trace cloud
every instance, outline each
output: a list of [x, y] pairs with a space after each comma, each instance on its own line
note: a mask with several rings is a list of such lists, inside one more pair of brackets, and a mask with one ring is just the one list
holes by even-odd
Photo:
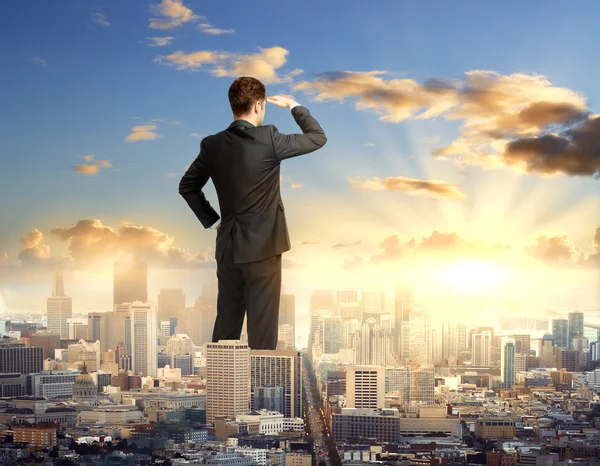
[[173, 178], [177, 176], [177, 174], [173, 172], [167, 172], [163, 175], [165, 175], [165, 177], [169, 178]]
[[81, 156], [82, 159], [89, 162], [95, 162], [92, 164], [80, 164], [73, 166], [73, 170], [78, 173], [84, 174], [92, 176], [98, 174], [100, 168], [111, 168], [112, 166], [109, 160], [95, 160], [95, 155], [90, 154]]
[[198, 138], [203, 138], [204, 136], [202, 134], [198, 133], [189, 133], [190, 138], [191, 137]]
[[282, 75], [278, 74], [279, 68], [286, 64], [289, 51], [281, 47], [276, 46], [269, 48], [259, 48], [259, 53], [249, 54], [243, 54], [221, 51], [205, 50], [188, 53], [177, 51], [168, 55], [160, 55], [155, 58], [154, 62], [174, 67], [178, 70], [188, 70], [192, 71], [205, 70], [217, 77], [229, 77], [252, 76], [266, 83], [282, 83], [291, 82], [292, 78], [303, 72], [297, 69]]
[[158, 127], [155, 125], [141, 125], [139, 126], [134, 126], [131, 133], [125, 138], [125, 142], [134, 142], [146, 140], [153, 140], [158, 138], [160, 136], [153, 131]]
[[302, 245], [312, 245], [319, 244], [322, 242], [307, 241], [305, 241], [300, 244]]
[[68, 243], [69, 261], [78, 266], [85, 266], [105, 260], [114, 260], [125, 257], [137, 257], [148, 261], [149, 266], [160, 268], [177, 268], [181, 269], [213, 267], [214, 261], [208, 252], [193, 254], [186, 250], [174, 245], [174, 239], [167, 234], [148, 226], [135, 226], [127, 223], [116, 230], [102, 224], [101, 220], [88, 218], [77, 222], [77, 224], [69, 228], [58, 227], [51, 230], [52, 234], [62, 241]]
[[356, 256], [351, 260], [345, 262], [343, 267], [347, 269], [361, 266], [379, 264], [392, 264], [398, 261], [413, 261], [434, 258], [439, 261], [446, 261], [472, 259], [494, 258], [510, 250], [510, 246], [500, 243], [490, 243], [480, 238], [465, 238], [454, 232], [445, 233], [435, 230], [428, 236], [420, 239], [414, 238], [407, 241], [401, 240], [399, 236], [394, 234], [383, 239], [379, 244], [380, 251], [366, 258]]
[[575, 265], [582, 262], [585, 257], [584, 251], [572, 244], [567, 236], [549, 237], [545, 235], [540, 235], [536, 240], [535, 244], [526, 246], [525, 248], [528, 255], [545, 263], [552, 264], [562, 264]]
[[9, 259], [8, 253], [4, 252], [0, 255], [0, 265], [2, 265], [8, 263]]
[[47, 66], [47, 62], [45, 59], [38, 57], [33, 57], [32, 56], [31, 61], [41, 66], [45, 67]]
[[101, 11], [97, 11], [93, 13], [92, 13], [91, 17], [92, 21], [100, 25], [107, 27], [111, 25], [111, 24], [107, 19], [106, 15], [102, 12]]
[[214, 35], [231, 34], [235, 32], [235, 30], [233, 29], [221, 29], [213, 27], [211, 24], [206, 23], [202, 23], [198, 25], [198, 29], [199, 29], [204, 33], [210, 35]]
[[377, 145], [374, 143], [365, 143], [364, 146], [367, 147], [373, 147]]
[[353, 187], [357, 189], [368, 190], [383, 190], [402, 191], [411, 194], [424, 194], [428, 197], [438, 199], [462, 200], [465, 196], [456, 184], [452, 184], [441, 181], [428, 181], [397, 176], [384, 178], [375, 177], [371, 179], [361, 180], [348, 178], [348, 180]]
[[303, 187], [304, 185], [304, 183], [296, 183], [294, 184], [295, 183], [291, 184], [291, 188], [294, 189], [299, 189]]
[[156, 47], [160, 47], [170, 45], [171, 43], [174, 39], [174, 37], [170, 36], [166, 36], [168, 37], [147, 37], [148, 41], [149, 41], [148, 46]]
[[194, 14], [192, 10], [184, 5], [181, 0], [163, 0], [158, 4], [151, 6], [151, 11], [163, 18], [156, 18], [151, 20], [148, 27], [154, 29], [168, 30], [176, 28], [188, 22], [204, 19], [204, 17]]
[[344, 243], [339, 243], [332, 246], [332, 248], [338, 248], [361, 244], [361, 241], [354, 241], [356, 242]]
[[50, 249], [48, 245], [43, 244], [44, 234], [36, 228], [33, 228], [30, 232], [20, 238], [23, 248], [17, 255], [18, 260], [28, 265], [39, 265], [41, 263], [50, 259]]
[[596, 149], [600, 143], [600, 119], [588, 110], [584, 97], [569, 89], [552, 85], [544, 76], [519, 73], [502, 75], [493, 71], [479, 70], [469, 71], [459, 80], [433, 79], [420, 83], [411, 79], [383, 79], [386, 71], [344, 71], [323, 73], [313, 81], [300, 81], [293, 86], [294, 91], [301, 90], [313, 96], [316, 103], [331, 100], [342, 102], [353, 99], [356, 110], [374, 111], [382, 122], [399, 123], [409, 119], [428, 119], [439, 117], [462, 122], [459, 135], [446, 146], [435, 150], [432, 154], [438, 157], [451, 157], [458, 166], [509, 167], [521, 173], [535, 173], [545, 175], [563, 174], [575, 176], [598, 176], [600, 172], [600, 152]]
[[99, 170], [99, 166], [97, 165], [80, 164], [73, 166], [74, 171], [78, 173], [89, 175], [94, 175], [98, 174]]

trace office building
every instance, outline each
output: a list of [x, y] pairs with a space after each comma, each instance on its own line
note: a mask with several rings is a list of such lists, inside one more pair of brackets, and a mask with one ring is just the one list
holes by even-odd
[[142, 376], [156, 376], [157, 364], [157, 313], [156, 304], [152, 302], [147, 302], [135, 301], [129, 305], [130, 313], [130, 322], [132, 369], [134, 374]]
[[218, 343], [206, 343], [206, 367], [207, 373], [206, 396], [207, 423], [214, 423], [217, 417], [222, 416], [233, 418], [237, 415], [248, 413], [250, 406], [250, 383], [251, 379], [250, 356], [250, 349], [248, 345], [237, 340], [222, 340]]
[[52, 296], [47, 298], [47, 328], [49, 332], [60, 335], [61, 339], [68, 339], [68, 334], [67, 319], [72, 318], [72, 298], [66, 295], [64, 290], [63, 277], [61, 273], [56, 273]]
[[501, 357], [501, 378], [504, 388], [512, 388], [515, 382], [515, 361], [516, 343], [513, 338], [503, 338]]
[[13, 344], [9, 345], [4, 345], [0, 346], [0, 373], [10, 373], [29, 374], [43, 371], [43, 349], [40, 347], [26, 347], [21, 344]]
[[575, 349], [573, 345], [573, 341], [577, 338], [584, 338], [584, 312], [574, 311], [576, 312], [568, 312], [568, 325], [569, 339], [568, 343], [570, 349]]
[[285, 418], [301, 417], [303, 412], [302, 407], [302, 357], [300, 351], [292, 350], [279, 351], [281, 350], [251, 350], [251, 362], [250, 401], [252, 409], [257, 409], [255, 403], [258, 387], [283, 387], [283, 413]]
[[385, 405], [385, 369], [379, 366], [348, 366], [346, 369], [346, 406], [350, 408], [383, 408]]
[[569, 321], [566, 319], [553, 319], [552, 324], [552, 334], [554, 337], [554, 345], [560, 348], [569, 348]]
[[[292, 327], [291, 334], [291, 339], [292, 343], [291, 348], [295, 347], [296, 331], [295, 304], [295, 295], [291, 294], [282, 294], [280, 298], [279, 319], [278, 324], [279, 326], [288, 325]], [[286, 345], [289, 346], [289, 342], [286, 338]], [[290, 331], [285, 331], [288, 333]]]

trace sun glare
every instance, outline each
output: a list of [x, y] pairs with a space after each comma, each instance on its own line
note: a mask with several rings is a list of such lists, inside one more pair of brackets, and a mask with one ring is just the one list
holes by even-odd
[[489, 262], [481, 261], [465, 261], [451, 264], [443, 268], [438, 272], [437, 277], [440, 281], [444, 282], [451, 286], [456, 293], [465, 294], [474, 294], [484, 292], [497, 285], [506, 279], [506, 271], [496, 265]]

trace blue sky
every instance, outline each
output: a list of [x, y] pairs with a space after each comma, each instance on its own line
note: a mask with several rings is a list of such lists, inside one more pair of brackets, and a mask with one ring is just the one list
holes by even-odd
[[[405, 278], [415, 273], [415, 264], [403, 258], [420, 254], [405, 243], [430, 237], [434, 231], [458, 235], [460, 244], [450, 251], [452, 260], [488, 258], [489, 247], [472, 246], [467, 238], [482, 238], [488, 244], [503, 243], [531, 258], [541, 267], [552, 267], [553, 280], [566, 270], [583, 277], [576, 291], [563, 290], [560, 300], [568, 302], [593, 282], [587, 264], [595, 254], [593, 238], [600, 223], [598, 183], [589, 171], [594, 158], [587, 157], [588, 174], [574, 176], [560, 169], [549, 177], [539, 169], [520, 173], [496, 154], [494, 164], [473, 155], [485, 128], [478, 126], [461, 153], [442, 159], [432, 156], [433, 149], [446, 147], [464, 135], [464, 127], [482, 115], [462, 106], [452, 118], [452, 110], [442, 108], [436, 116], [419, 118], [418, 113], [465, 95], [452, 90], [440, 98], [424, 85], [431, 79], [464, 87], [467, 73], [482, 69], [496, 72], [485, 79], [500, 90], [519, 93], [530, 105], [551, 99], [573, 112], [600, 112], [594, 47], [600, 40], [595, 20], [600, 10], [596, 2], [579, 2], [576, 9], [563, 2], [464, 2], [346, 1], [293, 3], [270, 0], [245, 4], [199, 1], [75, 1], [45, 2], [24, 0], [1, 5], [0, 85], [2, 89], [0, 191], [0, 257], [4, 257], [3, 288], [16, 307], [38, 307], [50, 288], [48, 272], [51, 260], [77, 263], [82, 257], [107, 258], [96, 250], [97, 232], [118, 231], [123, 226], [148, 229], [148, 249], [165, 251], [157, 239], [163, 233], [174, 239], [168, 246], [184, 249], [186, 265], [177, 274], [159, 275], [163, 262], [157, 262], [153, 290], [182, 283], [192, 299], [198, 293], [193, 284], [215, 275], [209, 264], [215, 231], [203, 229], [177, 192], [178, 181], [197, 153], [201, 137], [225, 129], [232, 120], [226, 92], [236, 76], [231, 59], [201, 65], [191, 53], [236, 54], [240, 62], [258, 61], [257, 77], [265, 82], [268, 94], [291, 94], [317, 117], [328, 137], [326, 148], [282, 165], [282, 189], [292, 239], [286, 287], [302, 295], [314, 285], [301, 279], [308, 269], [339, 270], [340, 281], [363, 280], [348, 264], [387, 264]], [[396, 92], [397, 101], [370, 98], [364, 87], [357, 95], [338, 73], [356, 71], [364, 84]], [[282, 133], [299, 131], [288, 111], [268, 106], [265, 124], [275, 124]], [[540, 135], [549, 128], [509, 126], [503, 142]], [[81, 308], [110, 305], [109, 284], [95, 293]], [[69, 229], [87, 217], [101, 222], [60, 239], [51, 229]], [[152, 126], [153, 139], [126, 142], [135, 126]], [[95, 175], [75, 172], [74, 165], [94, 163], [106, 160]], [[126, 252], [129, 243], [121, 238], [107, 247], [116, 254]], [[495, 262], [502, 270], [523, 268], [521, 256], [509, 266], [502, 257]], [[30, 300], [18, 297], [24, 283], [37, 284]], [[384, 121], [393, 111], [410, 113], [396, 121]], [[212, 204], [219, 209], [211, 183], [205, 189]], [[400, 237], [402, 264], [394, 262], [398, 256], [394, 236]], [[177, 51], [192, 68], [178, 69]], [[587, 304], [598, 306], [600, 297], [587, 293]], [[412, 81], [393, 89], [388, 84], [393, 79]], [[17, 260], [24, 248], [35, 261]], [[217, 65], [225, 76], [213, 74]], [[436, 259], [432, 267], [447, 266]], [[545, 76], [533, 82], [526, 77]]]

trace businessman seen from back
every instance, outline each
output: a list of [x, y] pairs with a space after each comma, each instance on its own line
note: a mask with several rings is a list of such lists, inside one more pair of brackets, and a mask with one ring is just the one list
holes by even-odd
[[[291, 98], [283, 96], [266, 97], [265, 85], [254, 77], [243, 76], [236, 79], [229, 88], [228, 96], [234, 120], [227, 129], [206, 137], [201, 141], [199, 154], [180, 181], [179, 192], [204, 227], [209, 228], [217, 223], [215, 255], [218, 281], [217, 314], [211, 341], [240, 339], [245, 314], [247, 316], [248, 343], [251, 349], [275, 350], [277, 346], [282, 270], [282, 253], [292, 249], [280, 189], [280, 165], [283, 160], [313, 152], [325, 145], [327, 140], [324, 131], [308, 109]], [[282, 135], [274, 125], [263, 125], [267, 103], [290, 110], [302, 133]], [[220, 216], [213, 208], [202, 191], [209, 179], [213, 181], [219, 202]]]

